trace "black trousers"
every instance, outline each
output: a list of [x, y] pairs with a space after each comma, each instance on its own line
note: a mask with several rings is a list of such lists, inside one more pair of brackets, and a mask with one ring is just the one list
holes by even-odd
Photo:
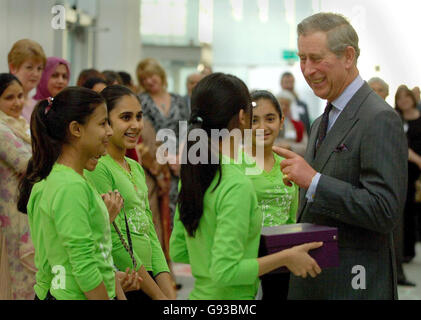
[[260, 277], [261, 281], [262, 291], [263, 295], [262, 296], [262, 300], [271, 301], [287, 300], [289, 287], [290, 273], [267, 274]]
[[404, 210], [403, 221], [403, 257], [412, 258], [415, 256], [415, 244], [417, 240], [417, 218], [419, 206], [415, 203], [415, 196], [416, 190], [415, 183], [418, 178], [420, 174], [420, 171], [416, 165], [410, 162], [408, 164], [408, 184], [407, 197]]

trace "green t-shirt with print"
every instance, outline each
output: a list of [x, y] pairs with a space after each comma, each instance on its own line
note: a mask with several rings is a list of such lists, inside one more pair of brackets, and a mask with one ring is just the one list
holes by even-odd
[[[169, 272], [169, 270], [161, 245], [157, 236], [153, 222], [152, 213], [149, 206], [147, 185], [146, 184], [144, 170], [137, 162], [129, 158], [125, 158], [130, 167], [130, 173], [123, 169], [110, 155], [101, 157], [94, 171], [90, 172], [86, 170], [85, 175], [90, 182], [94, 185], [98, 192], [102, 194], [111, 191], [118, 190], [124, 199], [124, 205], [123, 209], [116, 218], [115, 222], [128, 245], [128, 240], [124, 215], [124, 211], [126, 212], [127, 220], [131, 236], [134, 254], [139, 268], [143, 264], [147, 271], [152, 271], [154, 276], [162, 272]], [[123, 246], [119, 237], [113, 226], [111, 228], [113, 248], [112, 252], [115, 264], [117, 268], [124, 271], [128, 266], [131, 270], [133, 266], [130, 256]]]
[[59, 300], [82, 300], [87, 299], [84, 293], [93, 290], [103, 282], [110, 298], [115, 298], [115, 272], [113, 266], [111, 236], [108, 211], [101, 197], [89, 183], [86, 179], [69, 167], [55, 163], [48, 177], [34, 185], [30, 197], [27, 207], [31, 234], [35, 249], [35, 263], [38, 270], [36, 277], [37, 283], [34, 288], [37, 295], [40, 299], [44, 299], [49, 288], [52, 295]]
[[[298, 207], [298, 187], [295, 183], [290, 187], [285, 185], [283, 181], [283, 174], [280, 167], [280, 164], [284, 159], [273, 152], [275, 163], [272, 169], [268, 172], [261, 169], [259, 174], [252, 174], [246, 175], [252, 182], [257, 195], [258, 203], [263, 215], [263, 227], [268, 227], [296, 223], [296, 214]], [[242, 165], [243, 169], [250, 168], [257, 165], [247, 153], [243, 152]]]
[[195, 300], [247, 300], [254, 299], [259, 285], [258, 272], [259, 268], [257, 260], [261, 230], [262, 216], [258, 207], [256, 195], [250, 181], [244, 174], [240, 166], [232, 163], [221, 164], [222, 176], [219, 186], [214, 190], [219, 178], [219, 173], [217, 173], [204, 195], [203, 204], [204, 210], [194, 237], [190, 237], [187, 232], [179, 217], [179, 210], [177, 206], [174, 222], [174, 226], [170, 240], [170, 254], [173, 261], [191, 264], [192, 273], [195, 279], [194, 287], [188, 298]]

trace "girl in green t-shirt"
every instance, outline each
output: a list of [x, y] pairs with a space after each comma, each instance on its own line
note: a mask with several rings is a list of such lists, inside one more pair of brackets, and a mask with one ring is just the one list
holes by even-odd
[[[18, 202], [19, 210], [28, 214], [31, 234], [35, 249], [35, 262], [37, 269], [35, 291], [38, 299], [74, 300], [79, 299], [126, 299], [121, 287], [116, 277], [111, 252], [112, 247], [109, 220], [113, 210], [109, 213], [103, 199], [87, 181], [82, 173], [84, 169], [93, 170], [105, 149], [112, 131], [108, 124], [108, 116], [104, 99], [98, 94], [88, 89], [73, 87], [68, 87], [54, 97], [39, 102], [33, 112], [31, 122], [31, 132], [33, 155], [29, 161], [26, 173], [20, 185], [20, 194]], [[118, 210], [123, 203], [114, 196], [114, 201], [108, 205]]]
[[[255, 155], [255, 162], [248, 160], [243, 162], [244, 167], [247, 167], [246, 163], [250, 163], [250, 166], [255, 165], [262, 169], [261, 174], [249, 175], [255, 189], [259, 206], [263, 215], [263, 227], [269, 227], [287, 224], [292, 224], [296, 223], [296, 213], [298, 206], [298, 186], [294, 184], [290, 186], [285, 185], [283, 181], [283, 174], [281, 170], [280, 164], [284, 159], [275, 154], [272, 150], [275, 141], [283, 125], [284, 119], [280, 105], [278, 101], [272, 93], [264, 90], [259, 90], [251, 93], [252, 100], [255, 104], [252, 121], [253, 136], [252, 145], [244, 147], [244, 158], [251, 158], [251, 155]], [[279, 274], [268, 274], [261, 277], [262, 294], [263, 292], [262, 300], [287, 300], [289, 281], [289, 273], [281, 273]], [[263, 154], [255, 151], [259, 147], [264, 151]]]
[[250, 129], [252, 120], [252, 101], [246, 85], [237, 77], [220, 73], [214, 73], [201, 80], [194, 89], [191, 100], [192, 112], [187, 143], [183, 156], [187, 163], [181, 164], [181, 188], [170, 243], [171, 258], [177, 262], [190, 263], [195, 283], [189, 299], [254, 299], [257, 292], [259, 281], [258, 277], [282, 266], [286, 266], [296, 275], [304, 277], [308, 274], [314, 278], [321, 271], [315, 260], [308, 255], [309, 250], [320, 247], [323, 243], [310, 243], [258, 258], [258, 252], [262, 223], [262, 216], [252, 183], [236, 160], [240, 141], [246, 129]]
[[156, 233], [148, 200], [148, 193], [143, 168], [134, 160], [125, 157], [127, 149], [135, 148], [143, 127], [142, 109], [138, 98], [129, 88], [119, 85], [113, 85], [104, 89], [100, 94], [105, 98], [109, 115], [109, 121], [113, 131], [107, 148], [108, 154], [100, 159], [98, 165], [94, 171], [85, 173], [88, 179], [101, 194], [113, 190], [118, 190], [124, 200], [123, 208], [116, 218], [111, 229], [113, 247], [112, 253], [115, 264], [119, 270], [136, 267], [138, 274], [143, 280], [140, 286], [140, 290], [126, 292], [127, 300], [170, 299], [175, 299], [176, 296], [169, 273], [169, 269], [160, 243]]

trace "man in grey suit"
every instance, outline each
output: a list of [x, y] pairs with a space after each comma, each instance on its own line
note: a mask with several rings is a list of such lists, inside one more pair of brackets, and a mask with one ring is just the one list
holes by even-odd
[[352, 26], [343, 16], [329, 13], [319, 13], [304, 19], [298, 26], [298, 48], [302, 73], [315, 94], [328, 102], [324, 114], [313, 123], [305, 159], [290, 151], [273, 147], [275, 151], [286, 159], [281, 164], [285, 182], [293, 181], [300, 186], [300, 204], [297, 216], [299, 222], [338, 227], [338, 238], [340, 267], [324, 269], [316, 278], [303, 279], [291, 274], [289, 299], [397, 299], [396, 272], [392, 233], [402, 212], [406, 198], [408, 148], [401, 121], [396, 112], [367, 85], [358, 74], [357, 61], [359, 55], [358, 36]]

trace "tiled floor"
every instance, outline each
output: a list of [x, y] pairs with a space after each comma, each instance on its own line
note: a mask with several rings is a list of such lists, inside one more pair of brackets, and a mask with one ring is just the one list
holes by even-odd
[[[415, 287], [407, 287], [399, 286], [398, 288], [399, 300], [421, 300], [421, 243], [417, 243], [417, 254], [413, 261], [408, 264], [404, 264], [404, 269], [406, 276], [408, 280], [416, 283], [418, 285]], [[194, 280], [191, 274], [191, 270], [189, 265], [181, 264], [174, 264], [173, 269], [177, 279], [177, 282], [182, 284], [182, 288], [178, 293], [177, 300], [186, 300], [194, 284]]]

